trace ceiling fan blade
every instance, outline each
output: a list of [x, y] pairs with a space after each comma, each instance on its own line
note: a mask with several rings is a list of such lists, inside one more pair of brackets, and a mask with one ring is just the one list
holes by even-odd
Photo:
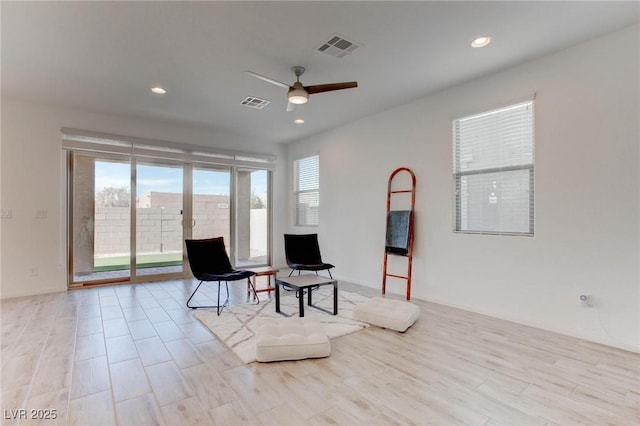
[[260, 74], [250, 71], [244, 71], [248, 74], [252, 76], [262, 80], [281, 87], [286, 88], [288, 89], [290, 86], [286, 84], [270, 78]]
[[294, 104], [290, 102], [287, 103], [286, 112], [291, 112], [295, 110], [295, 104]]
[[304, 87], [306, 91], [310, 94], [320, 93], [325, 92], [346, 89], [359, 87], [358, 86], [357, 82], [354, 81], [352, 82], [334, 83], [330, 84], [326, 84], [307, 86]]

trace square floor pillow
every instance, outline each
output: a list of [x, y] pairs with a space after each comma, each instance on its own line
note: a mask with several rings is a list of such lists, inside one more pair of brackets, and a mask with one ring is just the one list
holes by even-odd
[[357, 306], [354, 310], [354, 318], [367, 323], [401, 332], [406, 331], [419, 318], [420, 310], [418, 306], [409, 302], [378, 297], [371, 299], [363, 304]]
[[289, 318], [265, 318], [256, 331], [256, 359], [260, 362], [266, 362], [326, 357], [330, 355], [330, 342], [322, 324], [318, 320], [296, 317]]

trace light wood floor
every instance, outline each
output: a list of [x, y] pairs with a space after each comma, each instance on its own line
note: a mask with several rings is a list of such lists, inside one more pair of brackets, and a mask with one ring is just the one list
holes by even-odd
[[[336, 425], [436, 424], [441, 425], [474, 424], [480, 425], [579, 424], [611, 425], [639, 425], [640, 355], [431, 303], [415, 301], [421, 308], [421, 318], [404, 334], [374, 327], [332, 340], [331, 357], [315, 360], [245, 365], [198, 322], [184, 304], [194, 285], [190, 280], [116, 286], [1, 301], [2, 424], [137, 425], [167, 424]], [[33, 420], [31, 410], [55, 410], [56, 420]], [[379, 291], [341, 283], [342, 288], [376, 296]], [[236, 288], [232, 303], [245, 303], [244, 289]], [[26, 420], [13, 420], [18, 409], [26, 409]]]

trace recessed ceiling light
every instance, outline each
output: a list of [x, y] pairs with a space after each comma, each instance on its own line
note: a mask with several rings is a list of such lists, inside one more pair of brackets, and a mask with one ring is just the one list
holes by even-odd
[[489, 36], [482, 36], [475, 39], [471, 42], [471, 46], [475, 48], [479, 48], [487, 46], [491, 41], [491, 37]]
[[160, 94], [166, 94], [166, 90], [161, 87], [155, 87], [151, 88], [151, 90], [153, 93]]
[[298, 118], [300, 119], [296, 119], [295, 118], [294, 123], [298, 124], [302, 124], [306, 121], [303, 119]]

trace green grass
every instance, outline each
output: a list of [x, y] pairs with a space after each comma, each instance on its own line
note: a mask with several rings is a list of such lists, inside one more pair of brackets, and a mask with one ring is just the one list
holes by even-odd
[[[182, 253], [162, 253], [160, 254], [143, 254], [137, 256], [137, 264], [138, 268], [145, 268], [169, 266], [176, 266], [182, 264]], [[117, 257], [98, 258], [94, 258], [94, 272], [112, 271], [129, 269], [130, 265], [130, 260], [129, 256], [115, 256]]]

